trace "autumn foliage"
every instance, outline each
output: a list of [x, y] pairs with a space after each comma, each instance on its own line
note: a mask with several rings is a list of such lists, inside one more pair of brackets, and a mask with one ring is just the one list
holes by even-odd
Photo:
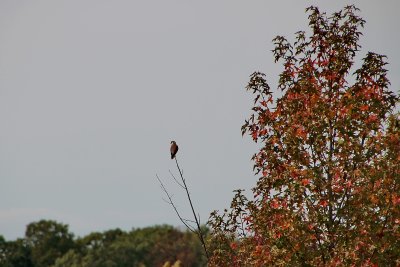
[[259, 177], [251, 199], [246, 198], [241, 190], [237, 190], [230, 209], [226, 209], [222, 215], [213, 211], [209, 223], [213, 231], [210, 247], [212, 251], [210, 265], [221, 266], [400, 266], [400, 117], [396, 110], [399, 99], [388, 88], [390, 84], [386, 76], [386, 57], [369, 51], [356, 71], [352, 70], [356, 54], [360, 50], [359, 39], [365, 21], [357, 15], [359, 10], [353, 6], [349, 6], [329, 16], [314, 7], [308, 7], [310, 34], [302, 31], [296, 33], [294, 45], [281, 36], [274, 38], [275, 47], [273, 54], [276, 62], [283, 62], [283, 70], [279, 78], [278, 89], [282, 90], [282, 97], [274, 97], [263, 73], [256, 72], [251, 75], [247, 89], [255, 95], [253, 113], [242, 127], [243, 134], [247, 133], [262, 146], [253, 157], [255, 170]]

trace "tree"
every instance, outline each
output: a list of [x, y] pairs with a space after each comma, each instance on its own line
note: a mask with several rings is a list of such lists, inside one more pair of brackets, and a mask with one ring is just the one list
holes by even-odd
[[195, 234], [187, 231], [183, 232], [170, 226], [164, 225], [131, 230], [131, 232], [124, 232], [118, 229], [108, 231], [101, 233], [96, 232], [77, 240], [77, 244], [76, 249], [69, 251], [61, 257], [57, 259], [53, 267], [112, 267], [116, 266], [120, 267], [143, 266], [162, 266], [167, 262], [174, 263], [178, 261], [182, 263], [182, 266], [191, 266], [196, 267], [205, 265], [205, 260], [202, 256], [202, 247]]
[[219, 266], [349, 266], [400, 266], [400, 116], [395, 111], [399, 98], [388, 89], [389, 82], [386, 76], [386, 57], [369, 51], [362, 61], [362, 66], [350, 75], [356, 54], [359, 50], [360, 30], [366, 22], [357, 15], [359, 10], [353, 6], [348, 6], [330, 16], [320, 12], [317, 7], [312, 6], [306, 9], [309, 14], [310, 37], [304, 31], [296, 32], [296, 40], [293, 45], [280, 35], [273, 40], [275, 62], [282, 61], [284, 69], [279, 78], [278, 88], [283, 92], [282, 97], [274, 97], [263, 73], [256, 72], [251, 75], [247, 89], [255, 95], [253, 113], [242, 127], [242, 132], [250, 134], [255, 142], [260, 142], [262, 148], [253, 156], [255, 172], [261, 176], [253, 190], [253, 198], [249, 201], [239, 189], [229, 209], [221, 215], [213, 211], [209, 223], [213, 230], [211, 242], [212, 250], [211, 264]]
[[206, 265], [206, 260], [202, 252], [202, 247], [197, 237], [196, 233], [189, 231], [184, 232], [167, 225], [163, 225], [159, 226], [149, 227], [133, 230], [125, 240], [128, 243], [135, 244], [137, 253], [141, 256], [141, 262], [146, 266], [163, 266], [164, 263], [168, 261], [173, 263], [179, 260], [182, 264], [182, 266], [192, 266], [194, 267]]
[[5, 241], [4, 237], [0, 236], [0, 266], [5, 267], [32, 267], [33, 265], [31, 258], [31, 252], [24, 239], [18, 239], [14, 241]]
[[38, 222], [30, 223], [27, 227], [25, 235], [25, 240], [31, 251], [31, 259], [35, 267], [44, 267], [51, 266], [55, 262], [57, 258], [65, 254], [68, 250], [73, 249], [75, 245], [73, 237], [73, 234], [68, 231], [68, 226], [49, 220], [42, 220]]

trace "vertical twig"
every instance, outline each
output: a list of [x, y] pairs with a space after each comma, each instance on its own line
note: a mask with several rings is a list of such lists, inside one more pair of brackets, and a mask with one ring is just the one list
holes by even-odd
[[[183, 176], [183, 173], [179, 165], [176, 156], [175, 159], [176, 163], [182, 183], [180, 183], [170, 170], [170, 173], [174, 180], [179, 186], [185, 190], [192, 212], [193, 213], [194, 221], [192, 220], [186, 219], [182, 217], [172, 199], [172, 195], [168, 192], [166, 188], [156, 173], [157, 181], [159, 181], [161, 188], [167, 196], [168, 200], [164, 200], [172, 206], [174, 210], [181, 222], [185, 225], [187, 229], [196, 234], [202, 245], [207, 261], [209, 260], [209, 256], [208, 251], [206, 245], [204, 234], [201, 228], [200, 219], [200, 215], [196, 215], [192, 200], [191, 199], [189, 190], [185, 180]], [[197, 224], [195, 227], [190, 224], [191, 223]]]
[[197, 228], [197, 234], [201, 242], [206, 255], [207, 259], [209, 259], [209, 257], [207, 249], [205, 242], [203, 233], [201, 229], [199, 218], [196, 214], [190, 195], [190, 194], [181, 170], [178, 163], [177, 158], [176, 156], [175, 158], [176, 164], [180, 174], [184, 187], [185, 190], [190, 204]]

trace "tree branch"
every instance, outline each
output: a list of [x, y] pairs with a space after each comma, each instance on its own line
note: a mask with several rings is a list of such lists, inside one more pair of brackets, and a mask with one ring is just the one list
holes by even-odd
[[[189, 190], [187, 186], [186, 181], [183, 176], [183, 173], [178, 163], [176, 155], [175, 158], [176, 163], [180, 176], [182, 182], [178, 181], [178, 180], [170, 170], [169, 171], [174, 180], [181, 188], [185, 190], [191, 209], [193, 216], [194, 220], [186, 219], [182, 217], [175, 204], [173, 201], [171, 196], [166, 188], [157, 174], [156, 175], [158, 181], [159, 181], [161, 188], [164, 192], [168, 199], [167, 203], [171, 205], [180, 220], [185, 226], [188, 229], [192, 232], [196, 234], [200, 241], [202, 245], [207, 261], [209, 260], [209, 256], [208, 251], [206, 245], [204, 234], [201, 228], [200, 219], [200, 215], [196, 215], [196, 213], [190, 195]], [[192, 223], [196, 225], [195, 227], [189, 224]]]
[[197, 228], [197, 233], [200, 240], [202, 244], [204, 251], [206, 255], [207, 259], [209, 259], [209, 255], [208, 252], [204, 238], [203, 232], [202, 232], [199, 219], [196, 215], [196, 213], [191, 199], [190, 194], [181, 170], [177, 160], [177, 157], [175, 157], [176, 164], [180, 174], [181, 179], [183, 183], [191, 208], [196, 224]]
[[186, 222], [190, 220], [185, 219], [181, 216], [172, 199], [172, 197], [168, 192], [161, 180], [156, 173], [156, 176], [159, 182], [162, 189], [166, 195], [168, 197], [169, 201], [163, 200], [165, 201], [172, 206], [175, 212], [180, 220], [191, 232], [196, 233], [195, 229]]

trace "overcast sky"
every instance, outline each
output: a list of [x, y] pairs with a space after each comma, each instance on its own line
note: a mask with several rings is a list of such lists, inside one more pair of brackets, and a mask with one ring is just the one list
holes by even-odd
[[[46, 0], [28, 1], [0, 0], [0, 234], [7, 239], [22, 237], [28, 223], [42, 219], [52, 219], [69, 225], [72, 232], [79, 236], [118, 227], [124, 230], [163, 223], [181, 225], [170, 206], [162, 200], [163, 194], [156, 180], [156, 173], [163, 179], [185, 217], [190, 216], [182, 191], [171, 182], [169, 170], [177, 174], [175, 163], [169, 159], [170, 140], [176, 140], [180, 147], [178, 158], [191, 191], [195, 206], [204, 223], [212, 210], [227, 208], [233, 195], [232, 190], [239, 188], [250, 189], [256, 182], [250, 159], [257, 148], [248, 137], [241, 137], [240, 127], [250, 113], [252, 95], [244, 90], [250, 73], [256, 70], [265, 71], [271, 86], [275, 89], [281, 65], [273, 63], [271, 40], [278, 34], [292, 38], [295, 31], [307, 29], [307, 16], [304, 11], [311, 3], [332, 14], [353, 1], [209, 1], [157, 0], [152, 1], [116, 0]], [[393, 91], [398, 92], [400, 61], [399, 15], [400, 1], [355, 1], [367, 23], [361, 41], [363, 47], [360, 59], [368, 50], [387, 55], [390, 63], [388, 69]]]

